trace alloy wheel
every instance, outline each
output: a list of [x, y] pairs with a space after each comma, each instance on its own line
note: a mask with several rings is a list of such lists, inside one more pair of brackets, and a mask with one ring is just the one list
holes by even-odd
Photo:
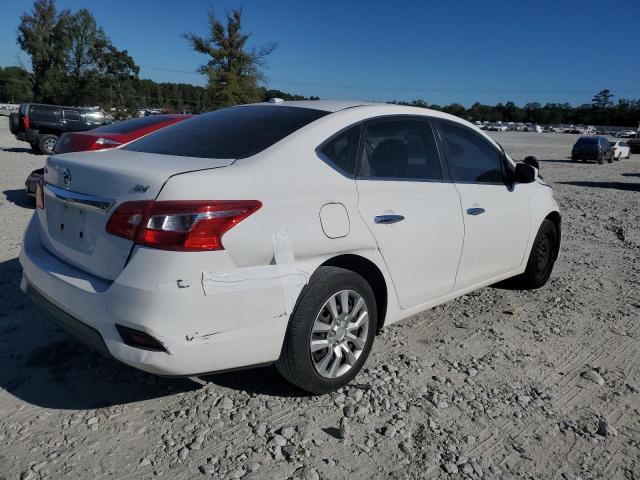
[[54, 139], [49, 138], [44, 141], [44, 149], [46, 153], [53, 153], [56, 144], [56, 140]]
[[369, 327], [368, 309], [364, 298], [354, 290], [341, 290], [330, 297], [322, 307], [317, 315], [312, 327], [309, 347], [312, 360], [318, 374], [326, 378], [337, 378], [348, 372], [357, 363], [358, 359], [365, 349]]

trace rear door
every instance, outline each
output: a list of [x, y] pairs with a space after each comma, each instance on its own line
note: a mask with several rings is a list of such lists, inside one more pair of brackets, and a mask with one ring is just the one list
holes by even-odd
[[37, 130], [48, 129], [59, 130], [61, 125], [61, 109], [58, 107], [47, 105], [31, 105], [29, 114], [30, 120], [30, 128]]
[[462, 215], [464, 219], [464, 245], [456, 280], [456, 289], [464, 288], [517, 268], [522, 264], [530, 234], [530, 216], [529, 197], [531, 186], [526, 184], [507, 185], [503, 154], [490, 142], [479, 133], [461, 124], [442, 120], [438, 122], [441, 141], [451, 178], [461, 198]]
[[79, 110], [69, 109], [63, 109], [63, 118], [62, 122], [64, 131], [73, 132], [78, 131], [82, 129], [81, 116]]
[[460, 197], [454, 186], [446, 179], [431, 126], [425, 117], [399, 116], [388, 117], [363, 124], [358, 173], [356, 183], [359, 199], [359, 212], [375, 238], [391, 276], [402, 308], [409, 308], [437, 298], [450, 292], [454, 287], [456, 271], [462, 248], [463, 222], [460, 210]]

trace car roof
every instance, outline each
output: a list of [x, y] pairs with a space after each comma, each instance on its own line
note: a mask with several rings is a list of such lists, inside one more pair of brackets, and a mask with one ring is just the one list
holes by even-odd
[[335, 112], [351, 108], [369, 105], [386, 105], [382, 103], [336, 100], [313, 100], [291, 101], [280, 101], [276, 99], [277, 101], [264, 102], [253, 104], [251, 105], [260, 105], [274, 107], [284, 106], [285, 107], [294, 107], [312, 109], [330, 112]]
[[319, 110], [333, 113], [355, 108], [372, 108], [389, 110], [389, 114], [396, 114], [400, 113], [426, 115], [457, 121], [461, 121], [473, 125], [460, 118], [441, 111], [433, 110], [428, 108], [390, 103], [359, 101], [333, 100], [305, 100], [301, 101], [274, 101], [251, 104], [269, 107], [280, 107], [278, 106], [305, 108]]

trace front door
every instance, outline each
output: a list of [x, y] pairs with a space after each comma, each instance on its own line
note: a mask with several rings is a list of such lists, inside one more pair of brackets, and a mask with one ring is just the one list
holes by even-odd
[[441, 121], [438, 125], [451, 178], [460, 194], [462, 215], [464, 219], [464, 246], [457, 275], [456, 290], [464, 288], [515, 269], [523, 263], [530, 234], [530, 215], [529, 198], [530, 184], [506, 185], [503, 154], [490, 142], [480, 134], [467, 127], [451, 122]]

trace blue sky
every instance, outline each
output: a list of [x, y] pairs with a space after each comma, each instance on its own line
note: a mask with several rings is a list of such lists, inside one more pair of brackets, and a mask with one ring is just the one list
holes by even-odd
[[[279, 47], [269, 58], [265, 72], [267, 86], [290, 92], [336, 99], [376, 100], [407, 100], [422, 98], [431, 103], [447, 104], [457, 102], [469, 105], [475, 101], [492, 104], [512, 100], [521, 105], [529, 101], [587, 103], [597, 91], [608, 87], [618, 97], [640, 98], [640, 1], [555, 0], [513, 1], [490, 0], [390, 1], [268, 1], [254, 0], [214, 2], [207, 0], [112, 0], [106, 1], [58, 0], [58, 8], [89, 8], [118, 48], [127, 49], [141, 68], [141, 77], [155, 80], [203, 84], [205, 79], [193, 72], [206, 58], [192, 51], [180, 36], [182, 32], [206, 33], [206, 10], [212, 4], [221, 17], [228, 10], [243, 4], [245, 29], [251, 33], [253, 46], [275, 41]], [[1, 0], [0, 12], [0, 66], [29, 62], [14, 41], [20, 13], [32, 6], [25, 0]]]

